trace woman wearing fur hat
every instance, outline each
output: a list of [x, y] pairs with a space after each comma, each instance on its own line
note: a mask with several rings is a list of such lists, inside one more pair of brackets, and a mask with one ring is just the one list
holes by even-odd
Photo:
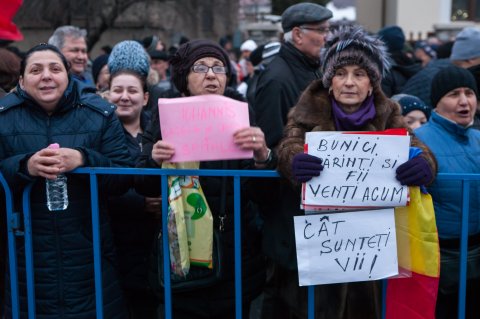
[[[468, 70], [455, 66], [450, 66], [437, 73], [433, 79], [431, 87], [431, 99], [435, 107], [428, 123], [417, 129], [415, 133], [432, 151], [438, 161], [440, 173], [480, 173], [480, 132], [472, 127], [473, 120], [477, 107], [478, 91], [474, 76]], [[462, 181], [454, 181], [438, 180], [429, 185], [428, 190], [432, 196], [437, 223], [441, 257], [439, 290], [437, 302], [436, 314], [437, 318], [457, 318], [459, 270], [460, 237], [462, 218]], [[480, 318], [478, 303], [480, 296], [480, 213], [480, 182], [471, 181], [470, 194], [468, 237], [467, 288], [466, 318]]]
[[[213, 216], [215, 229], [224, 224], [223, 232], [225, 255], [220, 262], [225, 272], [220, 281], [211, 286], [186, 292], [173, 292], [173, 318], [235, 318], [233, 258], [233, 218], [232, 214], [234, 199], [231, 178], [211, 177], [200, 177], [200, 182]], [[227, 53], [216, 43], [206, 40], [193, 40], [182, 45], [170, 61], [172, 68], [172, 80], [180, 94], [170, 97], [181, 97], [211, 94], [218, 94], [238, 100], [242, 100], [241, 94], [226, 86], [228, 78], [231, 74], [231, 65]], [[265, 275], [263, 257], [260, 252], [259, 233], [258, 227], [255, 223], [255, 213], [248, 201], [247, 194], [242, 193], [242, 249], [243, 315], [245, 319], [249, 317], [250, 302], [261, 293]], [[259, 127], [247, 127], [236, 132], [231, 138], [239, 148], [253, 151], [254, 156], [253, 160], [236, 160], [200, 162], [200, 168], [209, 169], [275, 168], [273, 153], [266, 146], [264, 134]], [[143, 150], [139, 167], [158, 168], [172, 157], [175, 152], [174, 146], [162, 140], [159, 121], [158, 110], [156, 108], [152, 122], [143, 135]], [[139, 176], [136, 180], [136, 188], [146, 196], [158, 196], [160, 182], [157, 176]], [[247, 184], [241, 189], [246, 192]], [[158, 292], [163, 295], [163, 289]], [[249, 123], [253, 123], [252, 117]]]
[[[384, 45], [378, 38], [368, 35], [359, 27], [341, 27], [328, 41], [322, 57], [322, 80], [316, 80], [305, 90], [296, 106], [290, 111], [283, 138], [278, 149], [279, 162], [278, 169], [297, 187], [299, 199], [300, 191], [299, 184], [321, 174], [323, 166], [320, 158], [303, 153], [306, 132], [317, 131], [380, 131], [391, 128], [402, 128], [406, 127], [398, 104], [388, 99], [381, 90], [382, 75], [386, 72], [390, 64]], [[315, 293], [315, 318], [329, 319], [352, 318], [380, 318], [380, 296], [379, 283], [371, 281], [317, 286]], [[435, 159], [426, 148], [414, 136], [411, 145], [421, 147], [423, 153], [399, 166], [397, 170], [397, 178], [402, 185], [428, 185], [433, 181], [436, 169]], [[292, 318], [306, 318], [306, 287], [297, 287], [296, 272], [289, 272], [293, 282], [283, 290], [296, 289], [299, 297], [291, 301], [286, 300], [295, 314]]]

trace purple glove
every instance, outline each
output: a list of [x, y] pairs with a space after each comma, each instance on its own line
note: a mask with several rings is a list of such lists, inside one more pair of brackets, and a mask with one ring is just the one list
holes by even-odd
[[433, 173], [429, 164], [424, 158], [420, 156], [416, 156], [399, 166], [396, 171], [396, 177], [399, 182], [403, 185], [416, 186], [420, 186], [425, 185], [430, 182], [433, 178]]
[[315, 156], [303, 153], [299, 153], [294, 156], [292, 163], [292, 173], [296, 181], [304, 183], [308, 181], [312, 178], [320, 175], [320, 173], [323, 169], [322, 160]]

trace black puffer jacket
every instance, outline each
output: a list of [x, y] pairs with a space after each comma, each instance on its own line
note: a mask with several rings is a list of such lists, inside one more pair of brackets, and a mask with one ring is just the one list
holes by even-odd
[[[0, 100], [0, 170], [8, 182], [14, 193], [16, 209], [20, 210], [20, 199], [23, 188], [30, 182], [34, 182], [31, 200], [35, 278], [36, 310], [37, 318], [42, 319], [64, 318], [73, 319], [88, 319], [95, 318], [95, 301], [89, 176], [67, 174], [68, 184], [69, 206], [64, 212], [49, 212], [45, 203], [45, 182], [43, 178], [36, 178], [29, 175], [26, 166], [28, 159], [36, 152], [52, 143], [59, 143], [61, 147], [76, 148], [84, 154], [85, 166], [130, 166], [130, 158], [125, 145], [125, 139], [121, 125], [114, 113], [115, 106], [106, 102], [80, 83], [71, 80], [57, 110], [50, 116], [23, 91], [17, 86], [17, 92], [8, 95]], [[102, 259], [104, 314], [105, 318], [126, 318], [126, 312], [117, 279], [115, 259], [111, 234], [106, 214], [102, 211], [100, 215], [100, 223]], [[20, 295], [22, 318], [26, 318], [25, 263], [23, 244], [18, 246]], [[123, 191], [117, 177], [99, 178], [100, 189], [117, 192]], [[11, 313], [9, 297], [7, 298], [7, 319]], [[7, 297], [11, 291], [7, 286]]]
[[[224, 281], [219, 283], [214, 286], [195, 291], [173, 294], [173, 307], [189, 313], [195, 318], [208, 318], [222, 315], [226, 318], [233, 318], [235, 305], [234, 282], [234, 235], [233, 231], [234, 225], [233, 207], [234, 203], [233, 180], [230, 176], [226, 181], [226, 217], [224, 236], [225, 254], [222, 264], [225, 274]], [[249, 180], [242, 178], [242, 222], [242, 264], [243, 302], [248, 303], [261, 293], [265, 278], [264, 258], [261, 252], [261, 243], [259, 226], [256, 222], [257, 213], [255, 207], [248, 199], [247, 193]], [[219, 228], [222, 186], [222, 177], [200, 177], [200, 183], [212, 212], [214, 220], [214, 228]], [[158, 110], [152, 116], [152, 124], [145, 132], [143, 138], [143, 150], [138, 167], [159, 168], [151, 156], [152, 148], [155, 142], [161, 139]], [[160, 178], [156, 176], [136, 176], [135, 186], [138, 192], [151, 197], [160, 195]], [[253, 160], [230, 160], [228, 161], [216, 161], [200, 162], [200, 169], [253, 169]], [[242, 96], [232, 89], [227, 88], [225, 96], [242, 101]], [[249, 121], [253, 126], [253, 116]], [[174, 95], [168, 97], [179, 97]]]
[[[117, 196], [110, 196], [108, 202], [108, 209], [118, 257], [119, 265], [120, 280], [123, 288], [131, 295], [139, 296], [142, 294], [149, 294], [151, 290], [147, 281], [148, 261], [154, 241], [155, 231], [155, 218], [154, 213], [145, 211], [145, 197], [135, 192], [132, 177], [130, 187], [127, 193]], [[127, 146], [133, 162], [138, 161], [141, 151], [142, 132], [134, 138], [127, 130], [123, 130], [127, 140]], [[141, 112], [140, 123], [143, 132], [150, 121], [150, 116], [148, 112]]]

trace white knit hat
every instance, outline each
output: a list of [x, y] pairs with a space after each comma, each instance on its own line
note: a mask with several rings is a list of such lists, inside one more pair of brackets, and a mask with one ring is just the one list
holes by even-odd
[[241, 51], [249, 51], [251, 52], [257, 48], [257, 44], [252, 40], [250, 39], [244, 42], [243, 42], [240, 48]]

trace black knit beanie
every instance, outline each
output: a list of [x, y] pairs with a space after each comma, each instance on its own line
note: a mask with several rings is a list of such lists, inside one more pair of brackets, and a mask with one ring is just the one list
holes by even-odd
[[180, 92], [187, 96], [189, 95], [188, 88], [187, 78], [191, 68], [196, 61], [205, 57], [211, 57], [219, 59], [227, 69], [227, 78], [230, 76], [231, 72], [230, 60], [227, 54], [219, 45], [212, 41], [200, 39], [201, 40], [193, 40], [183, 44], [179, 48], [172, 58], [170, 60], [170, 64], [172, 68], [172, 80], [175, 86]]
[[458, 88], [465, 87], [472, 89], [478, 97], [477, 85], [474, 77], [472, 73], [466, 69], [455, 66], [449, 66], [439, 71], [434, 77], [432, 81], [431, 90], [431, 95], [432, 107], [435, 108], [440, 100], [449, 92], [453, 90]]
[[102, 68], [108, 63], [109, 54], [104, 54], [99, 56], [93, 61], [92, 66], [92, 75], [95, 83], [97, 83], [98, 77]]

